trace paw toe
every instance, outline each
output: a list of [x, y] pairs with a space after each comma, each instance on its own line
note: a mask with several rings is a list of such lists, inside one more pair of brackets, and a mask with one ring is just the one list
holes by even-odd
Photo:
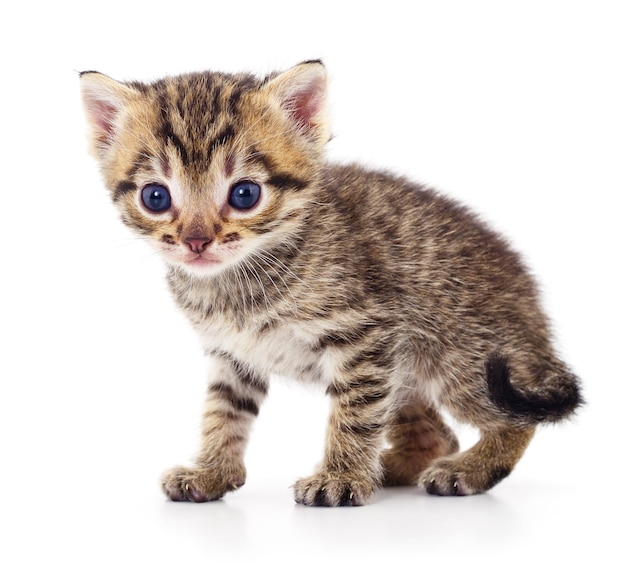
[[365, 482], [358, 482], [351, 480], [334, 478], [322, 475], [299, 480], [294, 486], [295, 498], [297, 503], [309, 506], [327, 507], [346, 506], [360, 506], [365, 504], [373, 492], [374, 488], [372, 484]]
[[426, 490], [429, 494], [441, 496], [463, 496], [473, 493], [468, 490], [463, 481], [460, 481], [456, 475], [440, 475], [437, 477], [432, 478], [424, 484]]
[[245, 481], [245, 475], [228, 472], [220, 474], [215, 471], [198, 468], [190, 468], [178, 467], [165, 474], [162, 479], [162, 488], [167, 497], [173, 501], [185, 501], [199, 503], [216, 500], [222, 497], [226, 492], [235, 490], [241, 487]]
[[468, 475], [458, 466], [454, 459], [446, 459], [437, 461], [423, 473], [420, 478], [420, 485], [424, 487], [429, 494], [443, 496], [463, 496], [473, 494], [480, 491], [474, 490], [468, 478]]

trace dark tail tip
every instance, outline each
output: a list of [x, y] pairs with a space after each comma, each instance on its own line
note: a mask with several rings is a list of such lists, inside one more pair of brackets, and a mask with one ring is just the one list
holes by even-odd
[[555, 422], [573, 414], [584, 402], [580, 391], [579, 380], [575, 375], [566, 372], [547, 378], [541, 387], [531, 392], [519, 390], [512, 385], [510, 379], [510, 370], [507, 360], [499, 355], [491, 355], [486, 364], [486, 371], [488, 388], [491, 400], [498, 407], [506, 412], [512, 417], [525, 422], [537, 423], [544, 422]]

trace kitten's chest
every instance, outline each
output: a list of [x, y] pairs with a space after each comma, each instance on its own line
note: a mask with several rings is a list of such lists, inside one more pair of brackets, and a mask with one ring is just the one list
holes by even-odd
[[292, 323], [285, 322], [279, 323], [253, 322], [243, 327], [237, 327], [226, 318], [214, 317], [195, 327], [200, 334], [205, 350], [227, 352], [254, 368], [261, 374], [275, 374], [302, 381], [327, 384], [332, 373], [331, 360], [325, 352], [318, 350], [313, 346], [314, 338], [303, 328]]

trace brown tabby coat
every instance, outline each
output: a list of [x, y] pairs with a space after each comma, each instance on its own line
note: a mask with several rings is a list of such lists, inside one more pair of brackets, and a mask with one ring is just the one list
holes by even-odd
[[[538, 423], [557, 420], [571, 414], [581, 402], [577, 380], [555, 354], [533, 280], [507, 244], [465, 208], [431, 190], [386, 173], [327, 163], [322, 150], [329, 138], [326, 114], [326, 74], [320, 62], [308, 62], [267, 78], [207, 72], [166, 78], [150, 84], [117, 82], [94, 71], [81, 74], [83, 98], [92, 133], [92, 149], [125, 224], [156, 246], [168, 264], [168, 284], [177, 302], [193, 324], [213, 362], [203, 423], [202, 447], [194, 468], [174, 468], [163, 477], [163, 490], [173, 500], [208, 501], [245, 484], [243, 457], [250, 427], [267, 392], [271, 372], [321, 384], [333, 400], [325, 456], [316, 473], [295, 483], [295, 501], [308, 505], [365, 504], [379, 485], [422, 484], [430, 494], [465, 495], [484, 492], [508, 475], [525, 450]], [[482, 436], [475, 446], [461, 453], [455, 436], [437, 411], [443, 407], [459, 420], [478, 427]], [[244, 209], [232, 198], [241, 182], [246, 193], [261, 191], [258, 200]], [[171, 198], [171, 205], [153, 211], [144, 199], [158, 185], [152, 203]]]

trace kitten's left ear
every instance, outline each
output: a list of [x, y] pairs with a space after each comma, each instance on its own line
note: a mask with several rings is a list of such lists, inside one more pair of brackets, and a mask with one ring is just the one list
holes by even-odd
[[280, 106], [293, 123], [295, 129], [321, 146], [325, 145], [331, 137], [327, 115], [327, 77], [326, 70], [321, 61], [311, 61], [300, 64], [273, 78], [266, 84], [265, 88], [278, 102]]

